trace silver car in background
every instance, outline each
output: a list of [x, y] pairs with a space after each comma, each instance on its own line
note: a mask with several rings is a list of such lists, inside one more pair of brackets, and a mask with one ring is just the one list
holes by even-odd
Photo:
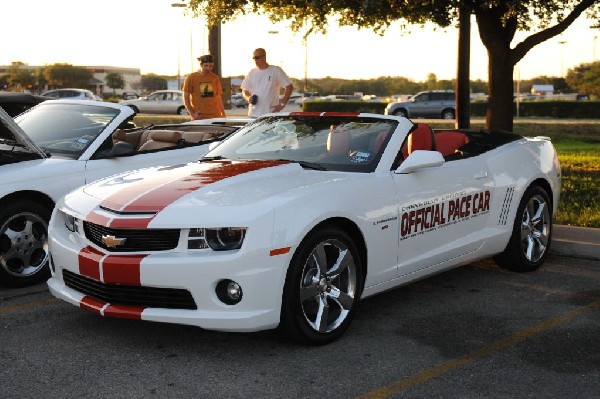
[[183, 92], [179, 90], [160, 90], [151, 93], [147, 96], [136, 99], [123, 100], [119, 101], [119, 104], [126, 105], [133, 109], [137, 113], [164, 114], [170, 114], [187, 115], [183, 100]]

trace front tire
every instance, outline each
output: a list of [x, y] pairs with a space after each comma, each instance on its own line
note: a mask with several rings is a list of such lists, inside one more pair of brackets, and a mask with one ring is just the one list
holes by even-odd
[[178, 108], [177, 113], [179, 115], [185, 116], [189, 115], [189, 114], [186, 109], [186, 108], [182, 106]]
[[493, 258], [500, 267], [517, 272], [530, 272], [538, 269], [544, 261], [549, 252], [551, 242], [552, 224], [552, 215], [551, 204], [547, 192], [539, 186], [532, 186], [527, 189], [521, 201], [516, 215], [511, 237], [505, 251]]
[[0, 284], [11, 287], [21, 287], [33, 285], [46, 281], [50, 275], [48, 261], [49, 257], [48, 246], [48, 225], [52, 211], [32, 201], [24, 200], [8, 204], [3, 204], [0, 214]]
[[363, 281], [361, 260], [356, 246], [348, 234], [334, 226], [325, 226], [311, 233], [298, 248], [292, 259], [284, 287], [280, 329], [287, 337], [299, 342], [315, 345], [322, 345], [332, 342], [341, 336], [348, 327], [355, 313], [362, 289]]

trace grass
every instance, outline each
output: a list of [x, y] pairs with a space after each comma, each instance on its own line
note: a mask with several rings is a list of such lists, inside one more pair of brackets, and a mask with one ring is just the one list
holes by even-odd
[[[554, 145], [557, 150], [562, 169], [562, 190], [558, 210], [555, 216], [555, 223], [575, 226], [600, 228], [600, 121], [576, 120], [563, 121], [532, 119], [522, 118], [514, 121], [514, 131], [525, 136], [547, 136], [551, 138]], [[135, 118], [135, 123], [139, 126], [150, 124], [168, 124], [186, 122], [188, 117], [174, 116], [152, 116], [140, 115]], [[434, 128], [454, 128], [454, 122], [426, 120]], [[484, 122], [475, 120], [471, 125], [472, 129], [484, 129]]]

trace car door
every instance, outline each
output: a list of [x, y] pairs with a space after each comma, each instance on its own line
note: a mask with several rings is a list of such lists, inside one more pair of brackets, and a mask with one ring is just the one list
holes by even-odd
[[[143, 103], [144, 104], [140, 104], [140, 111], [147, 113], [160, 113], [161, 108], [164, 106], [164, 99], [165, 93], [156, 93], [149, 95]], [[142, 109], [143, 106], [143, 111]]]
[[[394, 181], [398, 195], [398, 206], [400, 226], [399, 249], [399, 275], [409, 274], [422, 269], [449, 261], [478, 250], [484, 241], [482, 232], [489, 217], [494, 188], [489, 169], [484, 161], [484, 157], [474, 157], [468, 159], [445, 162], [441, 166], [424, 168], [408, 173], [394, 174]], [[409, 156], [419, 155], [415, 153]]]
[[167, 103], [168, 103], [162, 111], [163, 113], [176, 114], [180, 106], [184, 105], [183, 104], [182, 93], [172, 92], [167, 94], [169, 94], [169, 95]]
[[100, 159], [91, 159], [86, 161], [85, 182], [86, 184], [99, 179], [123, 172], [147, 167], [162, 166], [171, 166], [196, 161], [208, 152], [208, 143], [203, 145], [186, 147], [176, 147], [159, 151], [142, 153], [134, 155]]
[[410, 113], [410, 117], [422, 117], [427, 115], [429, 111], [428, 110], [430, 107], [431, 93], [422, 93], [416, 96], [415, 96], [411, 105], [409, 115]]

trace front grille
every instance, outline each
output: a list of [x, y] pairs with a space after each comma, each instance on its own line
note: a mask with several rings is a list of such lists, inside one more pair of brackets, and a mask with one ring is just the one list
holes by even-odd
[[62, 274], [66, 286], [96, 299], [115, 305], [124, 305], [156, 308], [185, 309], [196, 310], [197, 306], [190, 292], [184, 289], [162, 288], [118, 285], [109, 285], [74, 273], [63, 269]]
[[[176, 248], [179, 240], [180, 229], [120, 229], [110, 228], [84, 221], [83, 225], [86, 238], [102, 248], [112, 252], [125, 252], [129, 251], [140, 252], [147, 252], [169, 250]], [[111, 236], [126, 240], [123, 244], [116, 247], [108, 247], [102, 240], [102, 236]]]

